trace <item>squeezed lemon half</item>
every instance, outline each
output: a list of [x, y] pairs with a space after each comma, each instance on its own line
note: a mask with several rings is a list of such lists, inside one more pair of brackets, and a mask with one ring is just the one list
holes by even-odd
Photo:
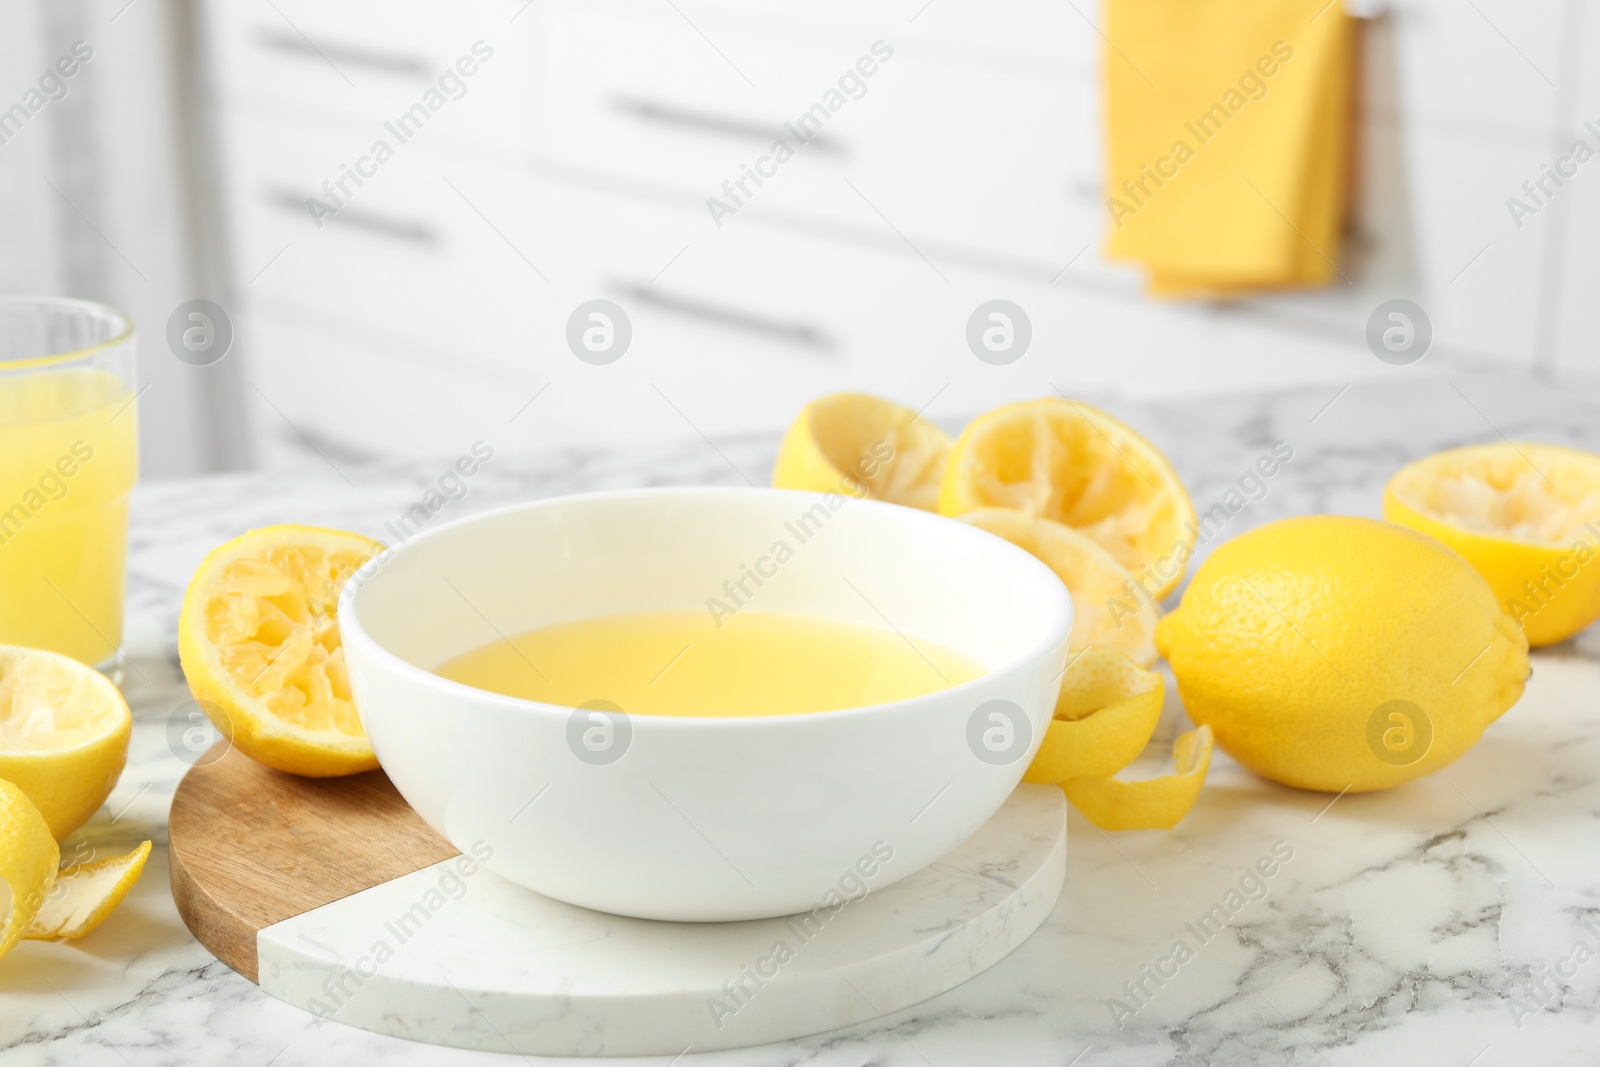
[[218, 727], [246, 755], [277, 770], [314, 777], [345, 775], [378, 767], [352, 702], [336, 617], [338, 593], [351, 574], [384, 546], [354, 533], [299, 525], [281, 525], [251, 531], [217, 548], [202, 563], [188, 586], [179, 622], [179, 657], [193, 695]]
[[1160, 613], [1154, 601], [1145, 599], [1142, 604], [1129, 593], [1130, 574], [1110, 553], [1086, 535], [1051, 520], [1031, 517], [1022, 512], [998, 508], [983, 508], [960, 515], [961, 520], [1003, 538], [1034, 555], [1052, 569], [1072, 594], [1074, 615], [1068, 646], [1075, 650], [1093, 647], [1122, 652], [1140, 665], [1148, 667], [1158, 659], [1152, 636]]
[[119, 778], [126, 762], [132, 721], [126, 702], [114, 684], [99, 672], [71, 658], [42, 650], [0, 645], [0, 777], [20, 788], [43, 816], [53, 837], [58, 841], [83, 824], [102, 805]]
[[839, 393], [819, 398], [802, 409], [789, 428], [780, 447], [773, 474], [774, 487], [855, 495], [935, 511], [951, 441], [945, 433], [910, 409], [870, 395], [855, 393]]
[[1600, 456], [1573, 449], [1543, 444], [1502, 442], [1447, 450], [1405, 466], [1391, 478], [1384, 491], [1384, 517], [1435, 538], [1462, 555], [1489, 583], [1501, 607], [1523, 626], [1531, 646], [1540, 647], [1569, 639], [1600, 618]]
[[939, 512], [954, 517], [980, 508], [1001, 507], [1071, 527], [1100, 545], [1160, 599], [1180, 583], [1195, 540], [1195, 512], [1189, 496], [1166, 457], [1138, 433], [1111, 416], [1080, 402], [1055, 397], [1003, 406], [974, 420], [957, 439], [947, 465], [938, 503]]

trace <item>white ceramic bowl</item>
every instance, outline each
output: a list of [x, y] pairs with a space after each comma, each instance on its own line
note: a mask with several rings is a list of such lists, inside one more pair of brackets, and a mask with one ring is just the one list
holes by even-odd
[[[1030, 555], [986, 531], [908, 508], [842, 497], [779, 490], [694, 488], [608, 492], [539, 501], [469, 518], [428, 531], [377, 558], [348, 582], [339, 606], [342, 637], [356, 705], [383, 768], [416, 811], [456, 847], [479, 855], [491, 870], [550, 897], [598, 910], [651, 919], [719, 922], [793, 914], [882, 887], [937, 860], [982, 825], [1017, 785], [1053, 713], [1072, 615], [1070, 598], [1055, 575]], [[440, 678], [430, 669], [497, 638], [573, 619], [642, 611], [704, 609], [747, 568], [767, 573], [759, 587], [747, 578], [744, 610], [808, 614], [895, 629], [964, 653], [989, 670], [978, 680], [903, 702], [806, 715], [736, 718], [635, 716], [618, 718], [499, 695]], [[781, 541], [794, 553], [779, 565], [772, 554]]]

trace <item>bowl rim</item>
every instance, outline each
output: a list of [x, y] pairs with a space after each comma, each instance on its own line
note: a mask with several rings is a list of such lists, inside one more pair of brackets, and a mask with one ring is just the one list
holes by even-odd
[[[1050, 568], [1027, 551], [997, 535], [952, 518], [893, 503], [849, 496], [846, 501], [917, 523], [941, 524], [941, 528], [963, 530], [984, 551], [998, 552], [1039, 573], [1042, 588], [1057, 593], [1046, 637], [1001, 665], [966, 682], [902, 700], [823, 711], [778, 715], [658, 715], [623, 711], [636, 731], [644, 721], [651, 724], [645, 729], [779, 729], [783, 723], [799, 729], [804, 723], [821, 719], [832, 721], [894, 711], [914, 712], [967, 691], [992, 685], [1024, 670], [1058, 645], [1065, 649], [1077, 609], [1066, 586]], [[717, 496], [728, 497], [768, 497], [781, 494], [820, 500], [838, 494], [772, 487], [744, 486], [651, 486], [566, 494], [518, 502], [455, 519], [415, 535], [385, 550], [392, 553], [368, 578], [358, 580], [360, 568], [347, 579], [336, 604], [342, 648], [357, 643], [391, 669], [444, 695], [462, 696], [531, 716], [555, 716], [564, 723], [577, 708], [502, 694], [442, 677], [393, 653], [364, 628], [355, 609], [362, 590], [381, 576], [384, 566], [408, 547], [446, 534], [461, 526], [493, 520], [511, 513], [620, 498]]]

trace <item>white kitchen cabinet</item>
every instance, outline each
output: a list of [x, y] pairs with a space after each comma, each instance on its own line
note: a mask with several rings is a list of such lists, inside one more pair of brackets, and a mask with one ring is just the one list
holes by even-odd
[[[465, 5], [391, 4], [380, 21], [364, 8], [285, 1], [209, 7], [225, 193], [244, 368], [290, 398], [284, 410], [351, 455], [435, 452], [484, 420], [506, 419], [505, 440], [544, 446], [777, 430], [814, 394], [863, 387], [950, 413], [1055, 390], [1181, 394], [1258, 386], [1346, 382], [1395, 372], [1367, 353], [1362, 332], [1373, 307], [1397, 295], [1420, 301], [1434, 319], [1438, 355], [1409, 372], [1436, 373], [1466, 361], [1540, 361], [1552, 285], [1562, 285], [1562, 351], [1590, 336], [1588, 303], [1554, 276], [1547, 227], [1511, 228], [1503, 203], [1540, 164], [1552, 137], [1565, 22], [1559, 0], [1487, 0], [1461, 11], [1438, 0], [1396, 0], [1387, 18], [1364, 28], [1365, 95], [1355, 120], [1358, 177], [1351, 239], [1339, 262], [1350, 280], [1319, 291], [1255, 296], [1219, 306], [1146, 300], [1135, 271], [1100, 259], [1104, 231], [1098, 9], [1036, 0], [993, 6], [962, 0], [781, 5], [705, 0], [668, 5], [638, 0], [479, 0]], [[319, 228], [304, 204], [349, 167], [480, 38], [495, 54]], [[1011, 367], [983, 364], [966, 348], [966, 319], [982, 300], [1017, 301], [1033, 320], [1034, 349]], [[634, 329], [633, 349], [612, 366], [589, 366], [567, 350], [566, 323], [579, 303], [601, 297], [623, 306]], [[1569, 239], [1559, 271], [1592, 279], [1593, 250]], [[272, 462], [321, 461], [276, 428]], [[320, 376], [340, 397], [293, 399], [296, 376]], [[804, 144], [793, 127], [809, 112], [821, 132]], [[770, 157], [779, 138], [795, 149], [783, 163]], [[728, 191], [758, 165], [764, 181]], [[509, 415], [545, 389], [514, 425]], [[1571, 197], [1575, 219], [1590, 200]]]

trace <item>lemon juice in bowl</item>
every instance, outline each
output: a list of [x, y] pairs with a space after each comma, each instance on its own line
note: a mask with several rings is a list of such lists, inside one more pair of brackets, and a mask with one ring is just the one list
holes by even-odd
[[921, 696], [974, 680], [986, 672], [974, 660], [937, 644], [868, 625], [796, 614], [743, 612], [716, 619], [707, 611], [676, 611], [603, 616], [538, 628], [481, 646], [445, 663], [435, 672], [448, 679], [506, 695], [574, 708], [602, 700], [630, 714], [693, 716], [792, 715], [884, 704]]
[[115, 310], [85, 301], [0, 297], [0, 473], [0, 643], [57, 651], [91, 665], [111, 666], [121, 644], [129, 492], [137, 477], [137, 425], [132, 384], [134, 341], [131, 321]]

